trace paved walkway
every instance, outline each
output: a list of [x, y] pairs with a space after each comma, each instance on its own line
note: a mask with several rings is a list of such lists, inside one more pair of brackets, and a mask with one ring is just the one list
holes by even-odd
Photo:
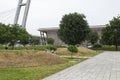
[[[80, 57], [76, 56], [72, 56], [74, 58], [91, 58], [93, 57], [83, 56], [78, 56]], [[69, 57], [67, 58], [72, 57], [70, 56], [61, 56], [59, 57], [64, 57], [66, 58]]]
[[64, 70], [51, 76], [44, 79], [42, 80], [120, 80], [120, 52], [111, 52], [107, 51], [90, 59], [78, 64], [74, 66]]

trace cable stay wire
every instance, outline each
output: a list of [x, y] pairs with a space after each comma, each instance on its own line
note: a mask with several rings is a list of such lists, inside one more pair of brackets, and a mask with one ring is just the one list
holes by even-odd
[[12, 14], [6, 17], [2, 20], [2, 23], [9, 24], [13, 24], [14, 16], [13, 18], [14, 14]]
[[0, 12], [0, 15], [2, 15], [6, 14], [10, 12], [16, 11], [16, 8], [12, 8], [14, 9], [10, 9], [5, 11]]
[[0, 15], [0, 18], [3, 18], [11, 14], [15, 14], [15, 11], [11, 11], [13, 12], [8, 12], [4, 14]]
[[[1, 23], [13, 23], [13, 20], [14, 20], [14, 15], [15, 15], [15, 9], [7, 10], [8, 11], [0, 12], [0, 21]], [[13, 20], [10, 20], [10, 19], [13, 19]], [[8, 20], [10, 20], [9, 22]], [[11, 21], [12, 21], [12, 22]]]
[[[8, 22], [9, 18], [15, 19], [14, 18], [14, 16], [13, 18], [14, 14], [9, 14], [11, 15], [8, 15], [0, 20], [0, 22], [4, 23]], [[11, 22], [12, 21], [14, 20], [10, 20], [10, 24]]]

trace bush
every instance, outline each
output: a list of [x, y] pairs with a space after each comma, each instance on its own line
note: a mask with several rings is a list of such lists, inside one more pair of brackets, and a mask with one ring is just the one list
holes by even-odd
[[77, 53], [78, 51], [77, 47], [72, 45], [73, 46], [69, 46], [68, 49], [69, 51], [73, 53]]
[[103, 46], [100, 44], [96, 44], [92, 46], [94, 47], [92, 48], [101, 48]]
[[54, 43], [54, 39], [52, 38], [47, 38], [47, 43], [51, 45], [55, 44]]
[[47, 46], [47, 49], [51, 51], [53, 50], [56, 51], [57, 49], [57, 47], [55, 46]]
[[78, 51], [78, 48], [75, 46], [72, 45], [68, 47], [68, 49], [71, 53], [71, 57], [72, 59], [72, 54], [75, 53], [79, 52]]

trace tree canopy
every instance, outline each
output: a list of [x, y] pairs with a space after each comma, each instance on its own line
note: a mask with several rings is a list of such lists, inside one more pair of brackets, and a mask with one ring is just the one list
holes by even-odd
[[32, 35], [31, 34], [30, 39], [29, 41], [31, 45], [39, 45], [40, 42], [39, 41], [40, 38], [38, 36], [34, 36]]
[[17, 42], [17, 41], [24, 45], [29, 43], [29, 35], [27, 31], [22, 27], [18, 25], [10, 25], [11, 29], [10, 28], [11, 36], [10, 34], [11, 38], [11, 42], [14, 41], [12, 42]]
[[11, 38], [10, 36], [11, 34], [10, 29], [11, 28], [6, 25], [1, 23], [0, 24], [0, 44], [4, 44], [9, 42]]
[[71, 14], [67, 14], [63, 16], [61, 21], [60, 22], [60, 26], [59, 24], [60, 28], [58, 32], [58, 35], [61, 40], [67, 44], [72, 45], [80, 44], [83, 40], [84, 41], [89, 31], [89, 27], [87, 21], [86, 20], [86, 16], [85, 18], [84, 14], [74, 13], [69, 13]]
[[47, 38], [47, 43], [51, 45], [55, 44], [54, 43], [54, 39], [52, 38]]
[[94, 31], [90, 31], [86, 38], [87, 41], [93, 45], [96, 43], [97, 43], [97, 42], [99, 38], [98, 33]]
[[115, 46], [120, 45], [120, 16], [116, 16], [118, 17], [114, 17], [109, 23], [110, 24], [105, 25], [107, 26], [102, 30], [102, 40], [103, 44], [108, 45], [117, 45]]
[[11, 43], [11, 45], [13, 45], [17, 42], [18, 42], [24, 45], [28, 43], [29, 41], [29, 35], [27, 31], [25, 29], [18, 25], [10, 25], [0, 24], [0, 44], [4, 44]]

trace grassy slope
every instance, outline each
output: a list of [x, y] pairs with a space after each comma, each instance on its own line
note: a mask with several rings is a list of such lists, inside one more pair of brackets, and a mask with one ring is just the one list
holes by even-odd
[[45, 52], [38, 51], [34, 51], [30, 50], [31, 51], [26, 50], [28, 51], [24, 50], [20, 51], [18, 50], [10, 51], [12, 50], [6, 51], [2, 50], [1, 52], [0, 50], [0, 68], [4, 68], [17, 67], [29, 67], [45, 65], [56, 64], [66, 63], [68, 61], [56, 55], [49, 54]]
[[[14, 50], [42, 50], [40, 51], [46, 50], [47, 46], [27, 46], [25, 47], [14, 47]], [[0, 50], [5, 50], [5, 46], [0, 46]], [[13, 50], [12, 47], [11, 48], [9, 45], [8, 50]]]
[[[95, 51], [90, 49], [84, 48], [81, 47], [81, 49], [79, 46], [78, 51], [79, 49], [78, 53], [75, 53], [72, 55], [77, 56], [93, 56], [98, 54], [99, 53]], [[61, 55], [68, 55], [68, 57], [71, 53], [66, 49], [68, 48], [58, 48], [58, 51], [57, 49], [56, 54]]]

